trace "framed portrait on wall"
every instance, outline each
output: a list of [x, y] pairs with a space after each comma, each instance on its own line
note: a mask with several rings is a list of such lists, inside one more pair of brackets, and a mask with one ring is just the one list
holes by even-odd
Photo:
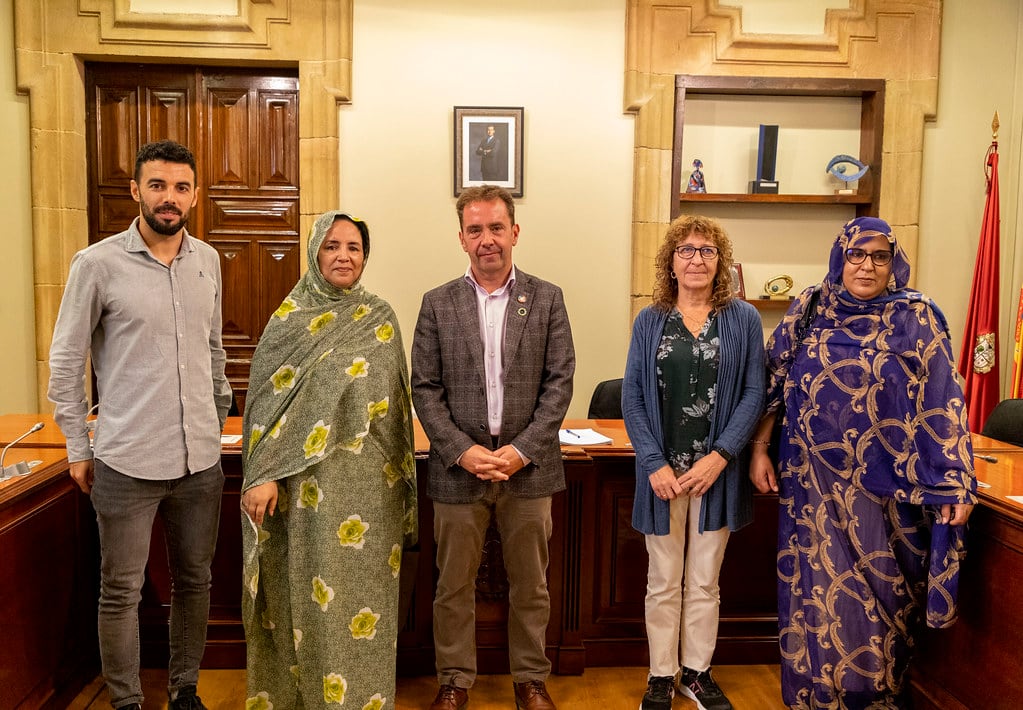
[[454, 195], [458, 196], [468, 187], [486, 184], [501, 186], [509, 190], [514, 197], [523, 197], [523, 107], [477, 107], [455, 106], [454, 111]]

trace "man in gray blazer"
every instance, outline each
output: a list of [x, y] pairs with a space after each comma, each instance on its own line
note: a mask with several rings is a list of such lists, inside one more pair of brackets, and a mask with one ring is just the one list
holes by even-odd
[[509, 584], [508, 653], [517, 707], [526, 710], [551, 710], [555, 707], [544, 685], [552, 667], [544, 652], [550, 604], [546, 581], [552, 494], [566, 487], [557, 433], [571, 399], [575, 358], [569, 322], [560, 288], [514, 268], [511, 255], [519, 234], [511, 195], [502, 188], [486, 185], [465, 190], [457, 202], [461, 244], [470, 261], [465, 275], [425, 293], [412, 345], [412, 390], [416, 412], [430, 441], [427, 493], [434, 502], [434, 533], [439, 574], [433, 612], [433, 628], [439, 691], [430, 710], [456, 710], [464, 706], [476, 677], [475, 620], [475, 583], [486, 531], [493, 518], [500, 534]]

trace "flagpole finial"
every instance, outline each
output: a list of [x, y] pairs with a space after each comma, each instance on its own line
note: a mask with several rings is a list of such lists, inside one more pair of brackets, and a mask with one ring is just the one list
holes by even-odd
[[999, 119], [997, 110], [994, 114], [992, 122], [992, 140], [997, 141], [999, 128], [1000, 126]]

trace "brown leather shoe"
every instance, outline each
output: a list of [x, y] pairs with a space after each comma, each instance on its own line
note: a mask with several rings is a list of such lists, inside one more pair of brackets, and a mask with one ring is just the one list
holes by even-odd
[[466, 689], [460, 688], [453, 685], [444, 684], [440, 686], [438, 693], [430, 707], [430, 710], [459, 710], [465, 707], [468, 701], [468, 693]]
[[556, 707], [547, 690], [544, 681], [535, 680], [521, 683], [513, 683], [515, 693], [516, 705], [517, 710], [556, 710]]

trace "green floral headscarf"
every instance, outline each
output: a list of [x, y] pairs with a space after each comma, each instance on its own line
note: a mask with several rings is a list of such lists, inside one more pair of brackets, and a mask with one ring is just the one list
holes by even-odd
[[340, 211], [330, 211], [316, 219], [307, 249], [308, 269], [269, 320], [253, 357], [243, 422], [243, 491], [253, 486], [299, 474], [312, 465], [345, 453], [359, 455], [368, 444], [384, 454], [386, 464], [377, 473], [392, 486], [398, 483], [409, 488], [409, 504], [406, 508], [406, 533], [415, 534], [415, 477], [408, 372], [397, 319], [389, 304], [356, 284], [351, 289], [340, 289], [329, 283], [319, 271], [318, 251], [332, 225], [339, 219], [353, 222], [363, 235], [364, 251], [368, 251], [368, 230], [363, 222]]

